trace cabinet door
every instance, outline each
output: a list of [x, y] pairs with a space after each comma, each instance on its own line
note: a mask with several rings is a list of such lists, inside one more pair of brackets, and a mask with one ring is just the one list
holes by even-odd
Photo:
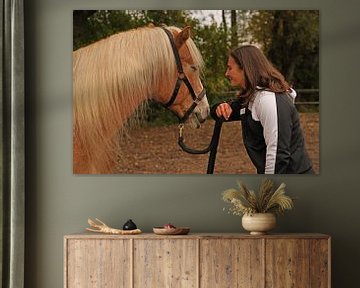
[[326, 288], [330, 287], [331, 280], [330, 277], [330, 273], [331, 269], [330, 265], [330, 240], [326, 239], [312, 239], [310, 242], [310, 288]]
[[66, 260], [67, 258], [66, 268], [65, 287], [70, 288], [101, 288], [105, 287], [110, 288], [127, 288], [131, 287], [131, 251], [130, 240], [90, 239], [67, 239]]
[[322, 288], [328, 287], [329, 283], [328, 278], [329, 274], [328, 264], [329, 252], [327, 239], [266, 239], [266, 287], [297, 287], [301, 288], [305, 287]]
[[198, 241], [193, 239], [142, 239], [134, 240], [134, 288], [173, 288], [177, 287], [180, 288], [187, 287], [185, 288], [197, 287], [197, 276], [198, 272], [197, 265], [197, 245]]
[[310, 267], [309, 256], [309, 240], [303, 239], [266, 239], [266, 287], [276, 287], [280, 288], [285, 287], [301, 288], [308, 287], [309, 281], [309, 271]]
[[234, 288], [238, 287], [251, 288], [256, 288], [263, 287], [264, 279], [263, 247], [263, 243], [261, 239], [202, 239], [200, 243], [200, 287], [206, 288], [208, 287], [217, 288]]

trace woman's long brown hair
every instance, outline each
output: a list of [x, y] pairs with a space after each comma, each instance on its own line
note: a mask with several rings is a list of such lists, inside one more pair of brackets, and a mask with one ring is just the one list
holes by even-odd
[[272, 64], [266, 57], [260, 49], [252, 45], [243, 45], [231, 51], [230, 55], [244, 72], [245, 76], [245, 89], [242, 91], [240, 96], [248, 103], [258, 89], [257, 86], [270, 91], [278, 93], [289, 91], [290, 87], [284, 77]]

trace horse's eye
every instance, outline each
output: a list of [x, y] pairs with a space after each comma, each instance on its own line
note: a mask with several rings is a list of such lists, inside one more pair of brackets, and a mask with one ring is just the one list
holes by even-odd
[[192, 65], [190, 66], [193, 71], [197, 71], [197, 67], [194, 65]]

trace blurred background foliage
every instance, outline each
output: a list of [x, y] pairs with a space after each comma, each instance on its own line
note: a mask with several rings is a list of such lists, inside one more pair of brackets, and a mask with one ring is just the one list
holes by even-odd
[[[224, 76], [229, 50], [243, 44], [253, 44], [261, 48], [274, 65], [278, 68], [298, 92], [297, 101], [309, 103], [301, 106], [297, 106], [300, 111], [318, 111], [319, 93], [319, 10], [313, 10], [175, 10], [73, 10], [73, 51], [116, 33], [152, 23], [158, 26], [162, 25], [184, 27], [188, 25], [192, 27], [192, 36], [204, 59], [205, 67], [203, 78], [203, 82], [207, 90], [207, 94], [210, 105], [228, 98], [234, 97], [234, 92], [231, 88], [228, 81]], [[150, 103], [146, 120], [156, 124], [176, 122], [176, 118], [161, 106], [155, 103]]]

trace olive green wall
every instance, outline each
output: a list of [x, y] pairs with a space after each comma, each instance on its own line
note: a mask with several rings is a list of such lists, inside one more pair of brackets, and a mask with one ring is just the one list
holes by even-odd
[[41, 288], [63, 288], [63, 235], [82, 231], [87, 225], [87, 217], [97, 217], [114, 226], [120, 227], [128, 218], [132, 218], [143, 231], [150, 231], [152, 226], [170, 222], [176, 225], [190, 225], [194, 232], [240, 232], [240, 218], [229, 215], [221, 209], [224, 205], [219, 196], [222, 190], [235, 186], [236, 179], [241, 179], [254, 189], [260, 182], [261, 176], [206, 176], [72, 176], [72, 91], [71, 87], [72, 17], [72, 9], [224, 9], [320, 9], [321, 43], [321, 86], [321, 176], [273, 176], [278, 184], [282, 181], [286, 182], [288, 194], [298, 196], [295, 210], [280, 219], [277, 232], [320, 232], [332, 235], [332, 263], [333, 287], [357, 287], [360, 237], [358, 208], [360, 200], [359, 175], [360, 152], [359, 119], [360, 98], [357, 86], [359, 81], [360, 22], [358, 16], [359, 1], [317, 1], [313, 0], [297, 1], [250, 1], [207, 0], [197, 1], [164, 1], [106, 0], [100, 1], [62, 0], [27, 0], [25, 4], [26, 64], [26, 287]]

